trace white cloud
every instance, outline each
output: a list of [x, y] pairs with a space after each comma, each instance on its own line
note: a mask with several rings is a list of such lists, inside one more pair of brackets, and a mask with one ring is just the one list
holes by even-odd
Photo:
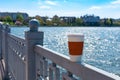
[[51, 5], [57, 5], [57, 3], [53, 1], [46, 0], [45, 3]]
[[93, 6], [92, 6], [86, 10], [90, 10], [88, 11], [93, 10], [94, 11], [95, 10], [100, 11], [101, 9], [101, 11], [106, 9], [107, 10], [111, 10], [112, 12], [112, 9], [119, 9], [120, 7], [120, 0], [114, 0], [114, 1], [106, 5]]
[[50, 6], [47, 6], [43, 5], [45, 6], [40, 6], [41, 9], [50, 9]]
[[56, 1], [50, 0], [43, 0], [45, 1], [41, 0], [38, 0], [38, 5], [40, 9], [50, 9], [54, 6], [58, 5]]
[[115, 9], [120, 8], [120, 5], [109, 5], [107, 6], [106, 7], [106, 8], [113, 9]]
[[92, 14], [97, 15], [103, 18], [105, 17], [112, 18], [119, 18], [120, 17], [119, 12], [120, 14], [120, 0], [114, 0], [114, 1], [104, 5], [94, 5], [88, 8], [81, 12], [81, 14]]
[[112, 4], [120, 4], [120, 0], [116, 0], [112, 2], [110, 3]]
[[88, 9], [92, 10], [98, 10], [102, 8], [101, 6], [93, 6]]

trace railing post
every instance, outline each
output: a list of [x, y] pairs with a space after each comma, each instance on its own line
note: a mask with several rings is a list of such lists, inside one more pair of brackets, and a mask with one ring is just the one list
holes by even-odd
[[5, 33], [3, 34], [2, 34], [4, 38], [2, 42], [3, 44], [3, 51], [2, 52], [4, 53], [2, 53], [4, 57], [5, 67], [5, 79], [3, 80], [8, 80], [9, 76], [8, 78], [8, 43], [9, 39], [8, 41], [8, 36], [10, 32], [10, 30], [9, 25], [5, 25], [5, 28], [3, 32]]
[[2, 31], [3, 27], [2, 29], [2, 24], [0, 24], [0, 61], [2, 58]]
[[26, 52], [27, 52], [26, 55], [26, 61], [27, 61], [26, 65], [27, 63], [26, 68], [26, 80], [35, 80], [36, 78], [36, 71], [35, 67], [36, 69], [35, 63], [35, 59], [34, 46], [38, 44], [41, 45], [43, 45], [43, 37], [44, 33], [39, 31], [38, 30], [39, 23], [38, 20], [34, 19], [32, 19], [29, 23], [30, 30], [26, 32], [25, 33], [26, 47], [27, 45]]

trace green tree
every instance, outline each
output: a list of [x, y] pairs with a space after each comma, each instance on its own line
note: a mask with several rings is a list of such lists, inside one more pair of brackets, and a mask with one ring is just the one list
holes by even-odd
[[107, 26], [110, 26], [111, 25], [111, 21], [112, 20], [108, 19], [106, 21]]
[[60, 22], [60, 26], [67, 26], [67, 23], [61, 20]]
[[13, 21], [11, 16], [6, 16], [5, 18], [6, 22], [12, 22]]
[[13, 21], [11, 16], [4, 16], [6, 17], [2, 18], [2, 21], [5, 23], [10, 23], [8, 24], [13, 25]]
[[120, 21], [118, 20], [117, 20], [113, 22], [113, 25], [116, 26], [120, 26]]
[[16, 18], [17, 21], [23, 22], [24, 20], [23, 16], [21, 15], [23, 14], [18, 14]]
[[0, 17], [0, 21], [3, 21], [2, 17]]
[[104, 21], [104, 19], [101, 19], [100, 22], [100, 26], [105, 26]]
[[48, 20], [46, 20], [46, 25], [48, 26], [52, 26], [52, 21]]
[[5, 18], [6, 17], [0, 17], [0, 21], [6, 21]]
[[60, 25], [60, 19], [56, 14], [54, 17], [53, 15], [52, 22], [55, 27], [56, 26]]
[[37, 16], [34, 17], [38, 20], [39, 20], [41, 26], [42, 24], [42, 27], [45, 23], [41, 17], [37, 15]]
[[111, 23], [111, 27], [113, 24], [113, 20], [114, 19], [110, 18]]
[[79, 26], [83, 25], [83, 20], [80, 18], [76, 18], [76, 25]]
[[29, 18], [28, 20], [24, 20], [23, 23], [23, 25], [28, 25], [29, 21]]
[[104, 19], [104, 25], [107, 26], [111, 26], [113, 23], [112, 19], [108, 18], [106, 19]]

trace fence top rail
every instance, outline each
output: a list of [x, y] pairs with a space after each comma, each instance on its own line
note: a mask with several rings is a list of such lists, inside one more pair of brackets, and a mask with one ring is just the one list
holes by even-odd
[[9, 37], [19, 42], [22, 42], [20, 43], [25, 45], [25, 39], [20, 37], [14, 36], [16, 35], [9, 34]]
[[70, 58], [69, 57], [64, 55], [51, 50], [42, 46], [38, 45], [36, 45], [34, 50], [35, 50], [36, 53], [43, 56], [48, 59], [49, 59], [54, 63], [64, 68], [72, 73], [77, 76], [79, 76], [84, 79], [87, 80], [120, 80], [120, 77], [111, 73], [105, 72], [107, 71], [102, 70], [90, 65], [83, 63], [77, 63], [70, 61]]

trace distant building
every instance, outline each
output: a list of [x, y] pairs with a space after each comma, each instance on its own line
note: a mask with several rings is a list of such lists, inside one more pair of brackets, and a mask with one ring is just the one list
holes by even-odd
[[29, 16], [27, 13], [15, 12], [17, 13], [12, 12], [14, 13], [10, 12], [0, 12], [0, 17], [10, 16], [13, 20], [14, 21], [16, 21], [16, 18], [18, 14], [22, 15], [24, 19], [24, 20], [28, 20]]
[[15, 24], [16, 25], [20, 26], [21, 24], [22, 26], [22, 22], [18, 21], [16, 21]]
[[41, 17], [44, 22], [47, 22], [45, 21], [49, 18], [47, 17], [42, 17], [44, 16]]
[[86, 25], [90, 25], [95, 26], [93, 25], [98, 26], [100, 21], [100, 17], [99, 16], [89, 15], [84, 15], [86, 16], [82, 16], [81, 18], [83, 21], [85, 26]]
[[120, 19], [114, 19], [114, 21], [120, 21]]
[[77, 22], [76, 21], [76, 17], [60, 17], [60, 21], [61, 20], [69, 24]]

